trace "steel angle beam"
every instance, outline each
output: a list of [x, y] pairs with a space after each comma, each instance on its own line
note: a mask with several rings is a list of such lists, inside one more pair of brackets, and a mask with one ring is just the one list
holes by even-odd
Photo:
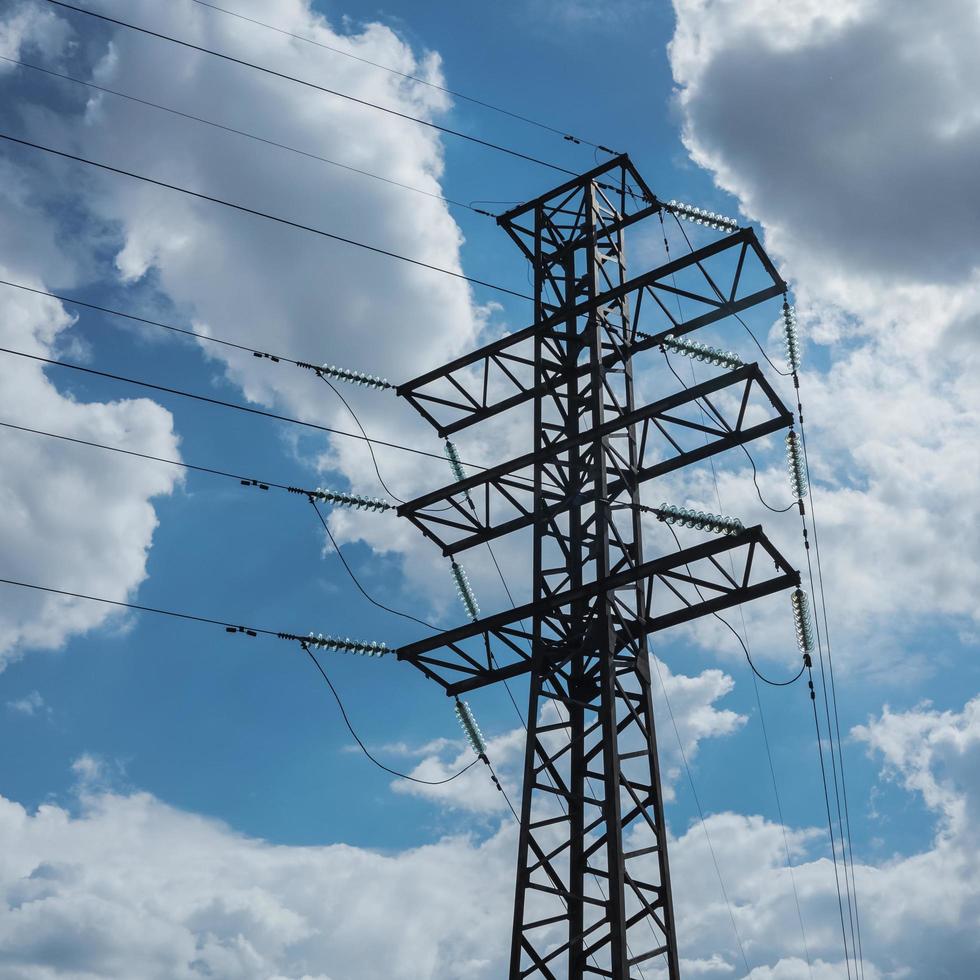
[[[627, 302], [634, 310], [633, 327], [635, 331], [643, 303], [655, 305], [660, 329], [625, 345], [631, 355], [658, 346], [667, 334], [684, 335], [786, 292], [786, 286], [750, 228], [743, 228], [639, 276], [557, 312], [537, 324], [525, 328], [398, 386], [396, 390], [445, 437], [522, 404], [547, 391], [547, 384], [534, 383], [534, 335], [564, 329], [569, 319], [599, 308]], [[739, 297], [747, 257], [756, 257], [770, 283]], [[731, 250], [736, 256], [731, 282], [721, 283], [706, 270], [707, 261]], [[670, 310], [675, 296], [697, 302], [707, 309], [687, 319], [680, 318]], [[678, 273], [697, 268], [705, 281], [701, 291], [679, 288], [673, 284]], [[613, 350], [601, 359], [607, 369], [622, 360], [622, 353]], [[584, 376], [592, 370], [590, 363], [583, 363], [578, 372]]]
[[[699, 544], [649, 561], [600, 581], [588, 583], [541, 601], [527, 603], [399, 648], [396, 658], [411, 663], [444, 686], [449, 694], [461, 693], [528, 672], [532, 668], [531, 633], [520, 624], [544, 616], [552, 636], [541, 636], [541, 654], [545, 659], [564, 658], [588, 645], [590, 617], [572, 612], [570, 607], [622, 590], [642, 589], [643, 604], [628, 618], [620, 614], [615, 617], [625, 626], [655, 632], [799, 585], [800, 576], [763, 533], [761, 526], [753, 526], [736, 535], [713, 537]], [[465, 641], [485, 634], [502, 642], [511, 659], [501, 664], [502, 649], [477, 655], [462, 646]], [[730, 557], [735, 560], [736, 575], [727, 567]]]
[[[567, 252], [614, 238], [632, 224], [664, 209], [663, 205], [652, 192], [626, 154], [616, 157], [532, 200], [523, 203], [501, 214], [497, 220], [531, 262], [543, 259], [552, 264], [559, 261]], [[596, 196], [595, 224], [584, 220], [583, 191], [590, 182]], [[548, 249], [536, 256], [535, 241], [540, 236], [547, 240]], [[539, 214], [542, 220], [542, 228], [536, 227]]]
[[[698, 384], [626, 414], [615, 417], [582, 436], [556, 441], [545, 454], [528, 453], [405, 503], [396, 512], [409, 520], [450, 556], [499, 537], [531, 526], [537, 518], [548, 520], [575, 506], [595, 500], [596, 491], [573, 485], [567, 459], [569, 450], [580, 448], [579, 467], [599, 439], [611, 441], [634, 425], [638, 431], [639, 467], [635, 473], [626, 472], [609, 484], [605, 495], [613, 500], [625, 489], [632, 490], [641, 483], [792, 425], [792, 416], [756, 364], [749, 364]], [[520, 475], [538, 459], [555, 482], [542, 484], [536, 503], [534, 485], [527, 476]], [[746, 419], [754, 386], [764, 396], [767, 418], [747, 426]], [[676, 413], [702, 399], [709, 408], [704, 421], [689, 421]], [[717, 394], [734, 395], [738, 410], [726, 413], [711, 398]], [[695, 446], [685, 449], [681, 442], [683, 429], [698, 434]]]

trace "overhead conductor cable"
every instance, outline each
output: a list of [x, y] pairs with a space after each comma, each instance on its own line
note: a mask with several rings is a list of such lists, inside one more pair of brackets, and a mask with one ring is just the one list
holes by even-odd
[[299, 222], [187, 188], [63, 151], [4, 133], [0, 133], [0, 139], [122, 176], [126, 177], [205, 201], [345, 244], [376, 254], [406, 262], [412, 265], [485, 287], [523, 299], [534, 299], [529, 295], [407, 256]]
[[78, 13], [195, 51], [327, 94], [346, 100], [366, 108], [371, 108], [436, 131], [451, 135], [490, 149], [573, 176], [578, 176], [575, 172], [524, 153], [421, 118], [344, 93], [264, 66], [165, 34], [58, 0], [46, 0], [52, 5]]

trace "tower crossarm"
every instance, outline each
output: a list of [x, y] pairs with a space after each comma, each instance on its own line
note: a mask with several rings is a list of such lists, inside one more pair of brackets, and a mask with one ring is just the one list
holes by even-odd
[[[666, 207], [652, 192], [626, 153], [614, 157], [536, 198], [510, 209], [499, 216], [498, 221], [532, 264], [536, 259], [536, 243], [539, 233], [546, 237], [555, 257], [592, 244], [614, 241], [629, 226], [651, 215], [660, 213]], [[580, 196], [583, 181], [593, 181], [599, 210], [604, 216], [604, 220], [594, 225], [583, 223]], [[540, 229], [535, 225], [539, 212], [545, 218]]]
[[[585, 491], [574, 483], [574, 474], [591, 453], [597, 437], [605, 440], [606, 452], [614, 460], [616, 441], [636, 425], [639, 464], [635, 472], [624, 468], [620, 477], [611, 481], [605, 493], [613, 502], [623, 490], [635, 491], [639, 484], [790, 426], [793, 418], [756, 364], [748, 364], [625, 414], [614, 415], [595, 430], [571, 438], [558, 438], [545, 453], [529, 453], [419, 497], [399, 507], [397, 513], [409, 520], [449, 556], [532, 525], [536, 519], [552, 520], [573, 506], [594, 500], [594, 488]], [[542, 484], [535, 505], [535, 490], [526, 472], [538, 459], [551, 480]], [[572, 470], [573, 450], [579, 453]]]
[[[413, 664], [446, 688], [448, 694], [462, 693], [530, 671], [532, 664], [532, 634], [522, 625], [539, 616], [544, 626], [539, 640], [544, 658], [557, 661], [588, 644], [590, 629], [605, 599], [611, 596], [616, 630], [626, 648], [631, 634], [638, 630], [652, 633], [799, 585], [799, 575], [756, 525], [736, 535], [713, 537], [698, 544], [614, 573], [602, 582], [592, 582], [489, 616], [399, 648], [397, 658]], [[467, 646], [467, 642], [488, 635], [496, 639], [497, 656], [491, 660], [484, 645]], [[617, 603], [618, 593], [631, 597], [629, 602]], [[631, 598], [643, 595], [639, 608]]]
[[[783, 293], [787, 288], [751, 228], [743, 228], [623, 283], [604, 290], [592, 300], [583, 299], [575, 308], [557, 310], [541, 322], [506, 336], [399, 386], [395, 390], [435, 427], [442, 438], [530, 401], [549, 389], [549, 361], [556, 377], [561, 373], [561, 353], [552, 341], [563, 334], [563, 325], [571, 318], [597, 308], [631, 308], [631, 320], [621, 346], [603, 356], [602, 365], [607, 371], [629, 357], [658, 346], [667, 335], [680, 336], [709, 325]], [[535, 337], [542, 339], [544, 351], [544, 380], [535, 380]], [[674, 302], [680, 297], [691, 315], [679, 317]], [[593, 368], [584, 362], [577, 371], [584, 378]], [[754, 285], [742, 291], [749, 281]]]

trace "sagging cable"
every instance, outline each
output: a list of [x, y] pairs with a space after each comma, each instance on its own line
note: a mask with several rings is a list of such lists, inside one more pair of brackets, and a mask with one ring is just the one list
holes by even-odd
[[484, 737], [467, 702], [457, 699], [455, 701], [454, 710], [458, 721], [474, 753], [481, 758], [485, 758], [487, 747]]
[[474, 622], [479, 618], [480, 608], [465, 571], [454, 559], [451, 563], [452, 574], [456, 584], [459, 597], [468, 615]]
[[794, 497], [799, 501], [806, 497], [809, 487], [801, 443], [794, 429], [790, 429], [786, 437], [787, 461], [789, 470], [791, 491]]
[[722, 516], [663, 503], [658, 507], [649, 509], [662, 521], [670, 525], [677, 524], [698, 530], [706, 530], [725, 535], [735, 535], [745, 531], [744, 526], [740, 519], [726, 516]]
[[662, 341], [663, 347], [697, 360], [734, 370], [742, 366], [744, 362], [733, 352], [713, 347], [694, 341], [685, 340], [669, 334]]
[[738, 230], [739, 226], [735, 219], [699, 208], [682, 202], [671, 200], [668, 205], [669, 210], [677, 216], [686, 220], [720, 231], [730, 233]]
[[784, 325], [784, 340], [787, 360], [793, 373], [798, 373], [801, 363], [801, 350], [795, 308], [784, 300], [782, 310]]

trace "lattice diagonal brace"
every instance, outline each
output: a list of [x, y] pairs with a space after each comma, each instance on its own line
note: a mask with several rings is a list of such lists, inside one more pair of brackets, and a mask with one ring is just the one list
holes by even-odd
[[[517, 498], [506, 474], [489, 476], [519, 510], [505, 528], [490, 507], [471, 526], [458, 522], [466, 540], [445, 541], [439, 526], [418, 522], [450, 554], [521, 526], [533, 526], [533, 595], [530, 603], [399, 649], [398, 653], [454, 694], [525, 673], [529, 675], [528, 727], [509, 979], [639, 980], [645, 968], [678, 980], [679, 966], [649, 668], [647, 632], [799, 584], [797, 574], [757, 528], [644, 561], [638, 500], [641, 481], [666, 472], [643, 459], [650, 425], [674, 443], [666, 463], [673, 469], [787, 425], [790, 417], [752, 365], [699, 392], [716, 416], [700, 450], [675, 441], [668, 425], [691, 425], [677, 413], [690, 408], [688, 395], [638, 409], [634, 403], [632, 357], [668, 333], [681, 336], [781, 293], [786, 287], [749, 229], [741, 229], [631, 281], [625, 276], [624, 230], [663, 208], [627, 157], [618, 157], [497, 219], [531, 262], [535, 273], [534, 325], [400, 386], [398, 391], [445, 435], [522, 405], [533, 406], [534, 453], [514, 462], [531, 470], [535, 490], [529, 507]], [[710, 402], [714, 390], [743, 390], [736, 420], [729, 422]], [[766, 395], [771, 413], [743, 426], [750, 389]], [[492, 635], [505, 662], [467, 649], [467, 641]], [[691, 314], [682, 321], [670, 313], [674, 298], [682, 296]], [[422, 498], [399, 509], [408, 518], [421, 512]], [[733, 556], [731, 575], [720, 559]]]
[[[591, 643], [579, 644], [567, 662], [542, 660], [531, 677], [510, 977], [630, 977], [633, 964], [659, 959], [672, 979], [679, 976], [658, 756], [653, 721], [645, 631], [640, 625], [643, 597], [638, 587], [598, 597], [592, 610], [579, 600], [567, 608], [567, 637], [577, 636], [580, 620], [592, 615]], [[629, 211], [629, 186], [653, 199], [627, 160], [603, 174], [572, 181], [546, 197], [504, 216], [500, 223], [520, 245], [533, 251], [537, 321], [558, 320], [535, 334], [534, 449], [543, 459], [555, 444], [569, 439], [567, 463], [573, 469], [582, 453], [578, 437], [634, 410], [630, 346], [634, 339], [625, 298], [601, 305], [595, 299], [627, 282], [621, 217]], [[635, 482], [619, 478], [638, 467], [635, 425], [604, 436], [598, 434], [576, 482], [587, 502], [534, 526], [534, 597], [541, 600], [590, 580], [600, 582], [622, 568], [642, 565], [640, 513], [615, 509], [615, 505], [634, 501]], [[536, 493], [546, 479], [540, 463], [533, 468]], [[617, 497], [608, 497], [613, 483], [620, 487]], [[579, 370], [584, 361], [592, 366], [586, 375]]]

